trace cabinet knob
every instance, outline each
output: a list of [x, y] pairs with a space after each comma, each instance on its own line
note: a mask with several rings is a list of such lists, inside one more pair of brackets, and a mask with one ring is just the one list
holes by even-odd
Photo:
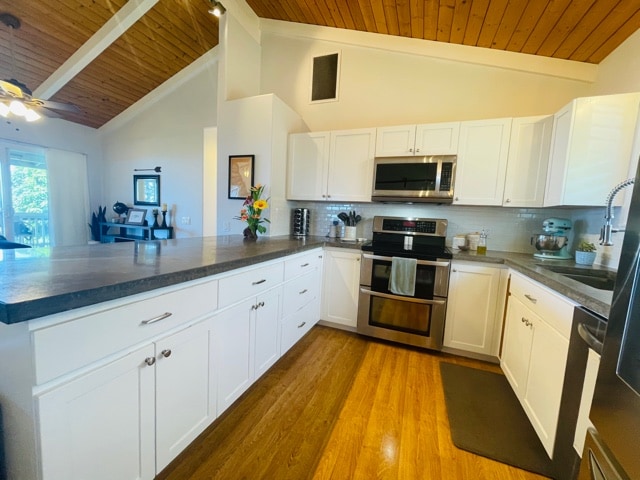
[[412, 154], [413, 150], [412, 148], [411, 148], [409, 148], [409, 152], [411, 152]]
[[457, 272], [457, 269], [452, 269], [452, 272], [455, 272], [453, 273]]
[[259, 308], [260, 307], [264, 307], [265, 303], [266, 302], [262, 301], [258, 303]]
[[416, 151], [414, 152], [419, 153], [420, 151], [420, 149], [418, 148], [414, 150]]
[[172, 352], [170, 349], [164, 349], [166, 350], [162, 350], [161, 353], [163, 357], [167, 358], [171, 356]]
[[525, 326], [530, 327], [532, 324], [532, 322], [531, 322], [524, 317], [522, 317], [521, 320], [521, 322], [525, 324]]
[[510, 203], [511, 201], [508, 197], [506, 200], [505, 198], [505, 203]]
[[156, 360], [155, 357], [148, 357], [144, 360], [147, 365], [150, 366], [154, 365]]

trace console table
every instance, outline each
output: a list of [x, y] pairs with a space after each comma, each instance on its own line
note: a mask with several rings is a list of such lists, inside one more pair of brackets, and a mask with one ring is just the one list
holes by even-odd
[[121, 223], [107, 222], [101, 222], [101, 243], [109, 243], [142, 240], [172, 239], [173, 235], [173, 227], [154, 227], [146, 225], [133, 225]]

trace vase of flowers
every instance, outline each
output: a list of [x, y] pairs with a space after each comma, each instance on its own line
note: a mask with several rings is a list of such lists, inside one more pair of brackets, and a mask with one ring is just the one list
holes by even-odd
[[270, 219], [262, 218], [263, 211], [269, 207], [268, 199], [263, 199], [262, 196], [265, 186], [259, 184], [250, 188], [250, 194], [245, 200], [239, 216], [233, 218], [247, 222], [247, 226], [243, 232], [245, 239], [257, 239], [258, 233], [263, 234], [266, 232], [266, 227], [261, 223], [270, 223]]

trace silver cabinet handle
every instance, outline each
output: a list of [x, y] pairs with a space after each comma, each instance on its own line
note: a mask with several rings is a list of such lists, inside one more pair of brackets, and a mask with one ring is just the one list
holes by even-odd
[[258, 303], [258, 307], [264, 307], [265, 303], [266, 302], [262, 301]]
[[376, 292], [364, 287], [360, 287], [360, 292], [366, 295], [389, 299], [395, 299], [414, 303], [430, 305], [445, 305], [447, 300], [428, 300], [412, 297], [401, 296], [379, 292]]
[[144, 360], [147, 365], [150, 366], [154, 365], [156, 360], [155, 357], [148, 357]]
[[171, 312], [166, 312], [163, 314], [158, 316], [141, 322], [141, 325], [147, 325], [155, 323], [165, 319], [173, 315], [172, 314]]
[[168, 358], [172, 353], [171, 349], [166, 349], [161, 351], [161, 355], [166, 358]]
[[306, 325], [306, 321], [304, 321], [300, 324], [299, 324], [297, 328], [301, 328], [305, 326]]
[[521, 319], [521, 322], [525, 324], [525, 326], [529, 327], [530, 326], [532, 325], [532, 322], [531, 322], [525, 318], [523, 316]]
[[305, 263], [299, 266], [301, 267], [302, 268], [309, 266], [309, 263]]
[[305, 289], [299, 292], [300, 295], [305, 294], [308, 290], [309, 289]]
[[537, 299], [528, 294], [523, 295], [530, 301], [535, 304], [537, 303]]
[[[418, 260], [416, 264], [421, 265], [439, 267], [449, 267], [451, 262], [447, 261], [438, 261]], [[368, 254], [364, 254], [363, 252], [362, 257], [366, 259], [378, 260], [391, 262], [393, 257]]]
[[252, 285], [258, 285], [266, 282], [266, 279], [261, 279], [261, 280], [253, 282], [252, 281]]

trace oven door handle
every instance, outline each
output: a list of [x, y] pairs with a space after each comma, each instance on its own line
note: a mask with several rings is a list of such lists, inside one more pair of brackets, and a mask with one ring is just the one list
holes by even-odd
[[[420, 265], [440, 267], [450, 267], [450, 262], [446, 261], [441, 262], [435, 261], [417, 260], [417, 264]], [[387, 261], [391, 262], [393, 257], [375, 255], [369, 254], [363, 254], [363, 258], [367, 259]]]
[[429, 300], [412, 297], [401, 296], [379, 292], [372, 291], [371, 289], [360, 287], [360, 291], [362, 294], [384, 298], [409, 302], [421, 304], [438, 305], [445, 305], [447, 301], [443, 300]]

